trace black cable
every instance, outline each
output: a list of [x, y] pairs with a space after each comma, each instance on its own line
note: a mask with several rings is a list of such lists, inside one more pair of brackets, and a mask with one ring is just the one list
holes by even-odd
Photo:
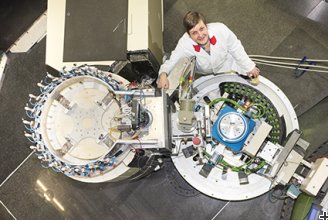
[[286, 193], [289, 186], [290, 185], [286, 185], [282, 190], [281, 188], [281, 193], [279, 194], [274, 193], [279, 190], [277, 189], [273, 189], [269, 191], [269, 201], [273, 203], [277, 202], [279, 200], [283, 200], [287, 198], [288, 197]]

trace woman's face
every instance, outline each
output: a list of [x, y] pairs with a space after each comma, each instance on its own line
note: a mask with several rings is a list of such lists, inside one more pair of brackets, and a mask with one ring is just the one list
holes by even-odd
[[201, 45], [206, 45], [209, 40], [208, 34], [208, 30], [206, 25], [201, 19], [193, 28], [189, 30], [189, 34], [192, 39], [197, 43]]

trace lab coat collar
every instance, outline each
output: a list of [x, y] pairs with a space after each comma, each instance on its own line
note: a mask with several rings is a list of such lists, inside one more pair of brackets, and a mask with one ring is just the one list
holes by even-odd
[[[213, 35], [210, 39], [210, 43], [213, 45], [215, 45], [217, 41], [215, 36]], [[197, 44], [198, 45], [193, 45], [194, 49], [196, 52], [200, 52], [201, 46]]]
[[196, 52], [200, 52], [201, 47], [199, 46], [201, 45], [193, 45], [194, 49]]
[[210, 43], [213, 45], [215, 45], [217, 41], [214, 35], [210, 38]]

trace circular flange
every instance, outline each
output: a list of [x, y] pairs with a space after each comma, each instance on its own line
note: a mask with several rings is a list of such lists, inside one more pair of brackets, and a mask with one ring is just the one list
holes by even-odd
[[[95, 182], [116, 181], [127, 178], [138, 172], [140, 168], [132, 168], [127, 165], [134, 159], [135, 152], [131, 151], [128, 145], [116, 141], [119, 137], [119, 133], [115, 132], [110, 135], [110, 129], [116, 126], [117, 121], [114, 120], [116, 114], [120, 114], [121, 108], [120, 100], [116, 98], [116, 92], [125, 91], [128, 81], [117, 75], [102, 71], [90, 66], [80, 66], [67, 71], [63, 70], [58, 78], [48, 74], [42, 82], [38, 84], [41, 92], [38, 96], [30, 95], [29, 105], [25, 109], [28, 117], [32, 119], [31, 123], [25, 120], [24, 124], [28, 123], [31, 125], [26, 127], [31, 134], [24, 135], [36, 146], [31, 146], [35, 151], [41, 161], [43, 167], [47, 167], [51, 168], [57, 172], [61, 172], [70, 177], [79, 181], [86, 182]], [[118, 155], [111, 155], [111, 149], [116, 147], [123, 151]]]
[[235, 112], [229, 112], [222, 115], [222, 116], [219, 120], [217, 127], [218, 133], [224, 141], [231, 143], [236, 143], [243, 139], [247, 133], [248, 127], [247, 127], [245, 118], [239, 114]]
[[48, 99], [44, 105], [41, 120], [41, 128], [42, 136], [50, 152], [58, 159], [72, 165], [82, 165], [94, 161], [103, 156], [108, 152], [110, 146], [106, 146], [103, 142], [99, 142], [99, 137], [107, 133], [110, 126], [109, 120], [114, 117], [114, 113], [120, 110], [119, 104], [114, 100], [106, 106], [100, 105], [105, 96], [110, 95], [110, 87], [104, 82], [93, 77], [84, 76], [82, 77], [75, 77], [67, 80], [61, 84], [48, 95]]

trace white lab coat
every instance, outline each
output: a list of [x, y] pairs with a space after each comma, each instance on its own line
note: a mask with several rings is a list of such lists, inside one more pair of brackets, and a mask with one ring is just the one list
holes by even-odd
[[247, 55], [240, 41], [232, 31], [225, 25], [221, 23], [211, 23], [207, 24], [209, 36], [211, 40], [210, 43], [210, 55], [203, 49], [198, 46], [190, 37], [186, 32], [180, 39], [175, 49], [171, 54], [170, 59], [165, 61], [160, 67], [159, 74], [164, 72], [169, 74], [181, 58], [196, 56], [196, 72], [202, 74], [206, 74], [236, 71], [241, 74], [245, 75], [255, 67], [255, 64]]

